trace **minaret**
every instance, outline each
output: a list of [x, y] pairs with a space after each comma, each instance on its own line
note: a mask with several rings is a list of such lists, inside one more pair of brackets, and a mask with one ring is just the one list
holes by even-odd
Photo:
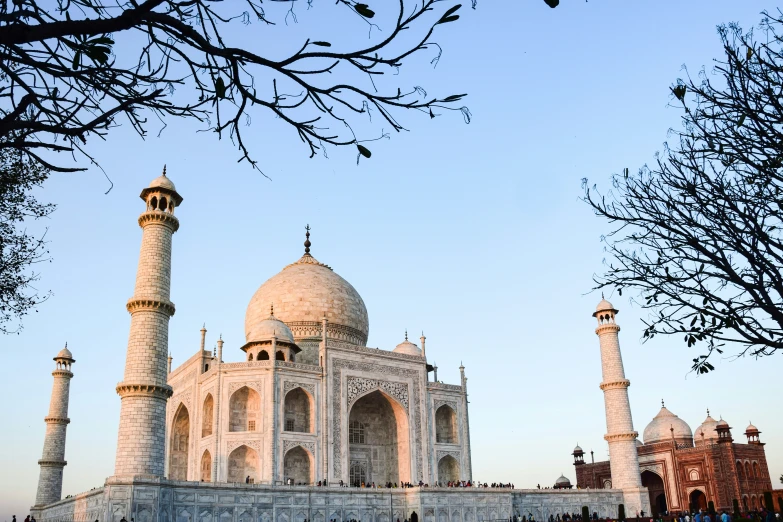
[[176, 191], [174, 184], [167, 178], [164, 166], [164, 172], [139, 194], [147, 207], [137, 220], [143, 231], [134, 294], [125, 307], [131, 315], [130, 335], [127, 348], [124, 379], [115, 389], [121, 398], [121, 410], [115, 466], [115, 476], [130, 476], [141, 475], [159, 477], [164, 475], [166, 420], [166, 404], [173, 391], [167, 383], [168, 329], [170, 317], [176, 312], [170, 299], [171, 257], [172, 236], [180, 226], [173, 209], [181, 204], [182, 198]]
[[66, 430], [67, 426], [70, 421], [67, 416], [68, 410], [70, 381], [73, 376], [71, 366], [75, 361], [66, 346], [53, 359], [56, 363], [56, 368], [53, 372], [54, 379], [49, 411], [45, 421], [47, 426], [42, 457], [39, 461], [40, 471], [35, 507], [41, 507], [61, 500], [63, 469], [67, 463], [64, 459], [65, 452]]
[[618, 336], [620, 328], [615, 321], [615, 315], [620, 312], [603, 298], [593, 315], [598, 321], [598, 326], [595, 331], [599, 338], [603, 380], [600, 386], [604, 393], [607, 429], [607, 433], [604, 438], [608, 441], [612, 482], [612, 488], [623, 490], [626, 510], [630, 517], [636, 512], [644, 511], [650, 514], [649, 497], [646, 488], [642, 488], [636, 441], [638, 433], [634, 431], [627, 388], [631, 382], [625, 378]]

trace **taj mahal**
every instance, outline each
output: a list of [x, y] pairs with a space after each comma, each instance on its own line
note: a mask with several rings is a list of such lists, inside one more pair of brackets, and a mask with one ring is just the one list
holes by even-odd
[[350, 283], [314, 256], [308, 227], [303, 254], [292, 253], [292, 263], [258, 287], [245, 312], [245, 343], [230, 358], [241, 362], [224, 362], [222, 339], [212, 351], [205, 346], [206, 328], [202, 328], [200, 345], [191, 357], [174, 368], [169, 349], [169, 320], [176, 311], [170, 295], [172, 239], [181, 224], [174, 212], [184, 201], [165, 172], [142, 190], [141, 245], [134, 293], [125, 305], [131, 319], [124, 374], [116, 389], [121, 405], [114, 473], [100, 488], [62, 500], [69, 388], [75, 360], [67, 346], [55, 356], [54, 382], [33, 515], [41, 522], [101, 521], [170, 522], [317, 522], [355, 520], [366, 522], [486, 522], [531, 514], [543, 521], [552, 513], [580, 512], [583, 506], [602, 517], [616, 517], [621, 503], [627, 513], [650, 511], [649, 491], [642, 484], [634, 430], [615, 317], [617, 310], [604, 299], [594, 311], [603, 375], [600, 387], [605, 397], [612, 484], [598, 489], [511, 489], [443, 486], [473, 479], [466, 367], [460, 366], [460, 382], [448, 385], [437, 380], [437, 367], [428, 363], [424, 334], [416, 344], [407, 338], [391, 349], [367, 347], [370, 319], [362, 297]]

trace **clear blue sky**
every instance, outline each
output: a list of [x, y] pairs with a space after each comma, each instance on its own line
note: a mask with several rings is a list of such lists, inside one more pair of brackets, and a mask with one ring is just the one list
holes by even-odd
[[[356, 165], [354, 152], [331, 150], [329, 159], [309, 160], [296, 135], [278, 123], [257, 113], [245, 134], [271, 181], [239, 163], [230, 142], [173, 122], [161, 136], [141, 140], [124, 127], [91, 148], [115, 184], [110, 194], [101, 171], [52, 176], [42, 195], [59, 206], [48, 227], [53, 262], [42, 267], [41, 288], [55, 293], [27, 322], [22, 335], [1, 337], [4, 369], [0, 392], [6, 399], [0, 442], [0, 521], [25, 516], [34, 498], [52, 380], [53, 356], [67, 341], [75, 356], [63, 495], [98, 487], [113, 471], [119, 404], [114, 388], [122, 376], [129, 321], [124, 305], [132, 293], [140, 239], [136, 218], [142, 210], [139, 192], [166, 165], [185, 201], [177, 211], [182, 225], [174, 240], [172, 299], [178, 307], [169, 330], [175, 366], [197, 351], [201, 324], [207, 322], [209, 347], [223, 333], [226, 360], [240, 360], [245, 308], [256, 287], [301, 255], [305, 223], [312, 225], [313, 254], [351, 282], [364, 298], [370, 314], [370, 345], [390, 350], [408, 332], [426, 331], [429, 359], [438, 363], [442, 381], [457, 383], [462, 360], [469, 378], [474, 479], [514, 482], [518, 488], [551, 485], [561, 472], [575, 480], [570, 453], [576, 444], [606, 458], [605, 428], [598, 346], [591, 314], [601, 295], [587, 293], [604, 257], [599, 236], [609, 229], [579, 201], [581, 177], [606, 187], [611, 173], [648, 163], [680, 119], [677, 109], [667, 108], [669, 87], [686, 63], [694, 72], [720, 54], [715, 24], [737, 20], [748, 27], [759, 22], [759, 11], [775, 5], [757, 1], [565, 1], [553, 11], [540, 1], [481, 0], [476, 11], [465, 9], [462, 20], [445, 27], [436, 39], [445, 51], [435, 71], [424, 54], [404, 70], [402, 80], [444, 95], [464, 91], [475, 120], [466, 126], [458, 115], [431, 120], [413, 114], [402, 117], [412, 131], [372, 145], [373, 157]], [[771, 402], [781, 370], [780, 355], [764, 360], [717, 360], [715, 374], [697, 378], [688, 371], [693, 352], [676, 337], [640, 344], [640, 311], [615, 295], [636, 430], [641, 432], [665, 399], [668, 407], [696, 429], [708, 409], [730, 421], [737, 440], [750, 420], [761, 429], [775, 484], [783, 470], [783, 420]], [[317, 2], [312, 12], [299, 11], [302, 25], [329, 18], [330, 2]], [[281, 50], [301, 41], [298, 29], [274, 33]]]

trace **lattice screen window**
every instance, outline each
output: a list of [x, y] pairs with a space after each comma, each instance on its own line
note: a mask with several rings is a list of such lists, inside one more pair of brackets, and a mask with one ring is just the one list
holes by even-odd
[[351, 485], [355, 486], [359, 486], [366, 482], [366, 465], [358, 463], [353, 463], [350, 468], [350, 474], [349, 478]]
[[294, 419], [286, 419], [285, 424], [285, 431], [294, 431], [295, 426]]
[[349, 424], [349, 443], [356, 444], [365, 444], [365, 425], [358, 421], [354, 421]]
[[254, 420], [249, 420], [248, 423], [248, 431], [256, 431], [256, 421]]

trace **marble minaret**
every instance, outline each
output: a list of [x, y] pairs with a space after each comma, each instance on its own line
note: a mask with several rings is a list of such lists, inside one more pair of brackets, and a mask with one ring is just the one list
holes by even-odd
[[172, 235], [180, 227], [173, 210], [183, 202], [173, 183], [167, 177], [165, 171], [140, 193], [147, 209], [140, 215], [138, 222], [143, 231], [134, 294], [125, 307], [131, 315], [131, 321], [123, 382], [119, 383], [116, 390], [122, 399], [115, 466], [115, 477], [141, 476], [164, 477], [166, 404], [173, 391], [167, 383], [168, 331], [170, 318], [176, 309], [170, 299]]
[[42, 457], [39, 461], [40, 471], [35, 506], [43, 506], [61, 500], [63, 469], [67, 463], [64, 459], [67, 426], [70, 421], [68, 417], [68, 411], [70, 380], [73, 376], [71, 366], [75, 361], [67, 346], [54, 357], [56, 368], [53, 372], [54, 380], [49, 411], [45, 421], [47, 426]]
[[627, 516], [631, 517], [640, 512], [650, 513], [649, 498], [646, 488], [642, 488], [636, 441], [638, 433], [634, 431], [628, 393], [630, 382], [625, 376], [619, 342], [620, 327], [615, 323], [615, 316], [619, 311], [603, 298], [593, 315], [598, 321], [598, 326], [595, 331], [599, 338], [603, 380], [600, 386], [604, 393], [607, 433], [604, 438], [608, 441], [612, 483], [612, 488], [623, 490]]

